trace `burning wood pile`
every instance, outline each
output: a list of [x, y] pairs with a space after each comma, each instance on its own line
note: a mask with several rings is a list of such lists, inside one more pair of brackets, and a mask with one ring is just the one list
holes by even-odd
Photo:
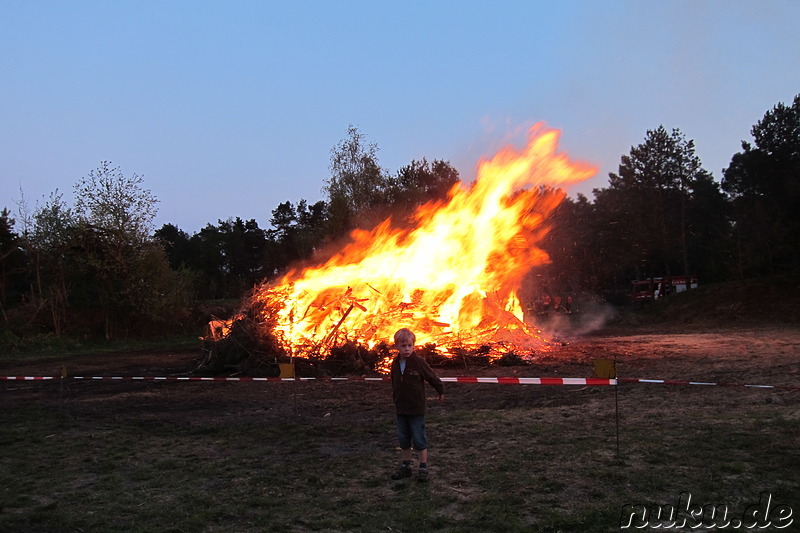
[[[525, 322], [517, 291], [527, 271], [548, 261], [548, 255], [536, 245], [548, 231], [546, 217], [565, 198], [560, 186], [590, 178], [597, 170], [590, 165], [570, 161], [565, 154], [557, 152], [559, 132], [539, 125], [532, 127], [526, 147], [520, 151], [508, 147], [478, 165], [478, 177], [472, 185], [458, 184], [450, 190], [447, 202], [422, 205], [415, 213], [411, 227], [397, 227], [390, 218], [371, 230], [354, 230], [350, 243], [323, 265], [288, 272], [279, 282], [258, 287], [247, 300], [239, 314], [218, 328], [209, 353], [220, 354], [236, 345], [259, 361], [292, 359], [314, 361], [349, 358], [365, 369], [383, 370], [390, 357], [387, 343], [397, 329], [408, 326], [433, 358], [445, 361], [476, 354], [487, 360], [527, 359], [552, 345], [537, 327]], [[213, 356], [206, 363], [213, 367]]]

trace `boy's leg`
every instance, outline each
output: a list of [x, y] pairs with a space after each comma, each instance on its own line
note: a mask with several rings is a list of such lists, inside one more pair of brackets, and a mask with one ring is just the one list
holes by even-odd
[[419, 468], [417, 480], [420, 482], [428, 482], [428, 477], [427, 458], [428, 456], [427, 449], [419, 451]]
[[418, 451], [419, 461], [418, 481], [423, 482], [428, 481], [428, 471], [427, 467], [428, 453], [428, 449], [427, 440], [425, 432], [425, 423], [424, 416], [418, 416], [410, 424], [412, 431], [412, 441], [414, 448]]
[[411, 459], [411, 448], [406, 449], [401, 449], [402, 464], [398, 466], [397, 470], [393, 473], [391, 477], [393, 480], [397, 480], [412, 476]]
[[396, 480], [412, 476], [411, 463], [412, 450], [411, 447], [411, 437], [412, 433], [407, 416], [401, 415], [397, 415], [396, 419], [397, 425], [398, 438], [401, 449], [401, 454], [402, 462], [395, 473], [391, 477]]
[[[428, 450], [426, 449], [418, 452], [419, 456], [419, 462], [423, 464], [427, 464], [427, 462]], [[410, 457], [410, 453], [409, 451], [409, 455]]]

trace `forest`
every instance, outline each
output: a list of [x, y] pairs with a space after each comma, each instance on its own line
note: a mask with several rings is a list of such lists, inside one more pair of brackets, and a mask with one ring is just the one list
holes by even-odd
[[[21, 199], [14, 215], [7, 205], [0, 214], [0, 347], [8, 354], [36, 337], [109, 340], [201, 333], [211, 310], [220, 302], [236, 302], [262, 281], [274, 279], [296, 264], [312, 264], [342, 246], [353, 229], [373, 227], [390, 213], [397, 222], [408, 218], [420, 204], [445, 199], [450, 188], [461, 180], [458, 172], [447, 160], [415, 160], [393, 173], [379, 165], [377, 144], [367, 142], [363, 133], [350, 125], [346, 137], [331, 149], [330, 174], [323, 185], [324, 199], [312, 204], [303, 199], [287, 200], [272, 209], [268, 227], [260, 227], [256, 220], [222, 219], [191, 235], [171, 223], [154, 228], [157, 200], [137, 174], [128, 175], [106, 160], [73, 186], [75, 202], [69, 206], [58, 189], [33, 208]], [[550, 263], [531, 272], [527, 296], [543, 293], [593, 296], [617, 305], [626, 305], [632, 281], [659, 276], [696, 275], [702, 285], [796, 273], [800, 270], [800, 109], [800, 93], [791, 104], [777, 103], [751, 129], [752, 141], [743, 141], [718, 180], [702, 166], [693, 141], [677, 128], [670, 131], [663, 126], [647, 131], [643, 141], [621, 156], [617, 172], [608, 174], [608, 186], [592, 190], [592, 197], [565, 198], [547, 221], [550, 230], [540, 245], [550, 255]]]

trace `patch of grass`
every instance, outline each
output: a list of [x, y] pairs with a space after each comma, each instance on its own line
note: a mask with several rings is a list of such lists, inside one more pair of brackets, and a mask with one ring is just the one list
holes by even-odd
[[134, 352], [145, 350], [173, 350], [195, 348], [199, 349], [200, 343], [197, 336], [188, 336], [184, 335], [145, 340], [89, 341], [66, 337], [59, 337], [52, 334], [33, 335], [23, 338], [17, 337], [6, 331], [0, 340], [0, 361], [12, 359], [31, 360], [55, 356], [77, 356], [91, 354], [100, 354]]
[[702, 504], [724, 502], [739, 514], [768, 490], [776, 501], [800, 510], [800, 419], [796, 395], [784, 395], [781, 402], [767, 402], [770, 392], [729, 388], [627, 387], [620, 390], [620, 456], [616, 454], [615, 395], [590, 389], [451, 384], [444, 403], [433, 405], [428, 417], [431, 481], [423, 485], [412, 479], [393, 481], [388, 478], [398, 461], [389, 393], [385, 385], [365, 383], [289, 385], [157, 383], [72, 383], [62, 401], [57, 383], [13, 384], [0, 389], [0, 531], [206, 532], [405, 531], [456, 532], [491, 531], [525, 532], [618, 531], [623, 505], [675, 504], [683, 491]]

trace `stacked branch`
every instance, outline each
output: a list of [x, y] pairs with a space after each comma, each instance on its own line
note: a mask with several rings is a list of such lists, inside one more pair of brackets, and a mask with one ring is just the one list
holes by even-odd
[[327, 332], [320, 327], [316, 336], [288, 342], [278, 325], [279, 315], [286, 310], [288, 293], [274, 291], [257, 291], [247, 299], [242, 310], [231, 320], [226, 322], [225, 335], [208, 335], [206, 343], [206, 353], [197, 370], [213, 374], [236, 374], [278, 376], [280, 363], [294, 363], [296, 375], [315, 376], [351, 374], [365, 374], [385, 371], [391, 358], [390, 348], [385, 341], [371, 347], [364, 344], [360, 339], [374, 339], [380, 331], [390, 330], [395, 325], [415, 321], [415, 330], [434, 340], [417, 350], [433, 366], [472, 366], [525, 364], [533, 359], [534, 352], [520, 348], [530, 337], [529, 326], [517, 320], [509, 312], [509, 326], [492, 325], [467, 334], [456, 334], [441, 331], [451, 325], [435, 320], [418, 317], [435, 314], [415, 300], [394, 304], [386, 301], [381, 293], [373, 288], [381, 304], [387, 310], [370, 314], [368, 299], [355, 297], [350, 287], [346, 291], [321, 293], [310, 305], [298, 312], [289, 313], [290, 319], [300, 321], [312, 318], [315, 323], [328, 324]]

